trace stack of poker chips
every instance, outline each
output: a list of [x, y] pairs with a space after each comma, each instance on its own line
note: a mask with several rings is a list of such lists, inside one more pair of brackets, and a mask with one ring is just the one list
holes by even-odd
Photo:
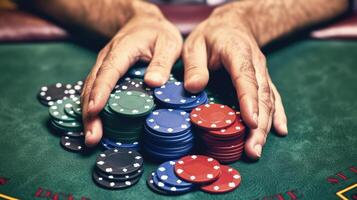
[[203, 191], [211, 193], [225, 193], [230, 192], [239, 187], [241, 180], [240, 172], [228, 166], [222, 165], [216, 160], [210, 157], [199, 155], [192, 155], [183, 157], [176, 161], [168, 161], [162, 164], [147, 177], [147, 186], [154, 192], [165, 195], [177, 195], [186, 193], [194, 190], [198, 188]]
[[143, 172], [143, 159], [141, 155], [135, 150], [122, 148], [118, 149], [113, 148], [105, 151], [99, 154], [96, 160], [96, 164], [94, 169], [92, 173], [92, 177], [95, 183], [101, 187], [108, 189], [124, 189], [134, 185], [139, 182], [140, 179]]
[[101, 113], [101, 116], [103, 124], [104, 135], [101, 143], [103, 147], [107, 149], [118, 148], [130, 148], [138, 150], [139, 148], [139, 141], [141, 137], [146, 116], [149, 115], [155, 106], [152, 95], [152, 91], [144, 85], [142, 80], [134, 79], [126, 79], [115, 87], [105, 107]]
[[81, 120], [81, 110], [79, 96], [74, 97], [55, 101], [49, 108], [50, 120], [51, 125], [54, 130], [62, 135], [61, 140], [61, 145], [67, 150], [76, 152], [80, 152], [85, 150], [83, 128]]
[[240, 113], [227, 106], [219, 104], [206, 104], [198, 107], [193, 110], [190, 115], [191, 121], [196, 126], [195, 132], [199, 137], [200, 144], [204, 154], [205, 154], [220, 161], [222, 163], [229, 163], [234, 162], [240, 159], [244, 150], [245, 136], [245, 127], [240, 116]]
[[196, 107], [200, 105], [208, 103], [208, 100], [207, 93], [204, 91], [198, 94], [191, 94], [189, 93], [185, 90], [182, 82], [174, 81], [176, 82], [168, 82], [160, 87], [155, 89], [154, 91], [154, 95], [158, 105], [165, 108], [182, 109], [180, 110], [190, 111]]
[[159, 109], [152, 112], [146, 119], [144, 128], [143, 147], [148, 157], [153, 160], [158, 161], [163, 161], [176, 159], [188, 154], [191, 152], [194, 144], [194, 139], [193, 134], [191, 129], [191, 125], [189, 115], [186, 111], [173, 109]]
[[58, 100], [66, 99], [68, 98], [72, 98], [80, 94], [82, 90], [83, 81], [78, 81], [74, 84], [71, 84], [57, 83], [49, 85], [43, 86], [41, 87], [39, 92], [38, 93], [37, 97], [40, 103], [46, 106], [51, 106]]

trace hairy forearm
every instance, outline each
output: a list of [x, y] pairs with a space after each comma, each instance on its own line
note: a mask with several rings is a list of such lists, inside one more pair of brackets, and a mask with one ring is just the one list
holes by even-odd
[[[348, 0], [303, 0], [247, 0], [245, 1], [235, 2], [228, 5], [233, 11], [246, 18], [252, 31], [260, 46], [263, 46], [273, 40], [289, 33], [307, 26], [331, 19], [345, 12], [348, 8]], [[234, 9], [231, 7], [237, 7]]]
[[33, 7], [37, 10], [53, 18], [64, 25], [84, 28], [87, 30], [92, 31], [105, 37], [111, 37], [134, 15], [139, 13], [143, 15], [148, 14], [146, 15], [160, 14], [158, 9], [154, 5], [138, 0], [77, 0], [73, 1], [63, 0], [33, 0]]

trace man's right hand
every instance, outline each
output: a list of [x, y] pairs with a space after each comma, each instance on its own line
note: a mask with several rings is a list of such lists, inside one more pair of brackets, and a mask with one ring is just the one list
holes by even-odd
[[99, 142], [102, 136], [102, 123], [99, 116], [100, 112], [104, 107], [112, 90], [117, 82], [133, 64], [140, 60], [150, 62], [145, 75], [145, 81], [149, 86], [156, 87], [160, 86], [168, 80], [171, 69], [181, 52], [183, 41], [181, 34], [175, 26], [166, 20], [158, 8], [152, 4], [140, 1], [133, 1], [133, 11], [131, 17], [118, 33], [112, 39], [99, 53], [96, 62], [86, 80], [82, 96], [83, 120], [85, 131], [85, 142], [87, 146], [94, 146]]

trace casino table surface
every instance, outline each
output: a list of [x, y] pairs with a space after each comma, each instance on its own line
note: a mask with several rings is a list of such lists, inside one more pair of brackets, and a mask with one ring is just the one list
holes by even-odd
[[[241, 186], [233, 192], [221, 195], [213, 195], [198, 191], [192, 192], [175, 198], [182, 199], [323, 199], [356, 198], [357, 190], [357, 67], [357, 41], [320, 41], [305, 39], [268, 52], [267, 56], [271, 75], [283, 98], [289, 122], [289, 136], [284, 138], [278, 137], [271, 132], [264, 149], [262, 157], [257, 163], [244, 159], [230, 165], [239, 170], [242, 176]], [[49, 83], [62, 82], [68, 83], [83, 79], [89, 71], [96, 58], [96, 52], [72, 42], [64, 41], [60, 42], [34, 43], [14, 43], [0, 44], [0, 194], [0, 198], [39, 199], [162, 199], [170, 198], [153, 193], [145, 184], [146, 177], [157, 167], [157, 163], [146, 161], [144, 174], [139, 183], [129, 189], [112, 191], [97, 187], [92, 180], [91, 174], [99, 148], [83, 155], [67, 152], [59, 146], [59, 136], [51, 133], [47, 125], [48, 119], [48, 110], [37, 101], [36, 95], [40, 87]], [[234, 98], [229, 86], [219, 90], [219, 83], [230, 84], [224, 72], [214, 77], [207, 90], [220, 102], [230, 104]], [[175, 75], [179, 78], [183, 70], [179, 61], [175, 67]]]

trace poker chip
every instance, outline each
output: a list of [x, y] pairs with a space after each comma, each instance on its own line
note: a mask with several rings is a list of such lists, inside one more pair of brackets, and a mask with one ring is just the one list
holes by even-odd
[[220, 166], [219, 162], [212, 158], [206, 156], [198, 155], [189, 155], [191, 156], [186, 156], [178, 160], [175, 165], [175, 172], [178, 177], [188, 182], [193, 183], [207, 183], [215, 181], [219, 176], [221, 173]]
[[74, 89], [76, 94], [81, 95], [84, 84], [84, 81], [78, 81], [74, 84], [73, 85], [73, 89]]
[[177, 187], [191, 187], [193, 186], [192, 183], [187, 182], [177, 177], [174, 171], [174, 169], [175, 161], [168, 161], [163, 163], [157, 168], [156, 173], [156, 174], [160, 181], [167, 185]]
[[116, 91], [113, 93], [124, 91], [137, 91], [141, 92], [146, 93], [151, 96], [152, 94], [153, 96], [153, 91], [150, 87], [146, 86], [143, 80], [137, 79], [133, 79], [124, 82], [120, 84], [116, 87]]
[[174, 105], [186, 105], [192, 103], [197, 100], [197, 96], [186, 92], [183, 86], [182, 82], [167, 82], [166, 84], [154, 90], [154, 96], [160, 101], [165, 104]]
[[107, 179], [99, 175], [98, 175], [96, 171], [93, 171], [92, 176], [95, 183], [101, 187], [108, 189], [124, 189], [132, 186], [139, 182], [140, 178], [141, 177], [138, 177], [134, 179], [122, 181], [116, 181], [109, 179]]
[[128, 70], [127, 75], [132, 78], [139, 78], [143, 79], [145, 74], [145, 73], [148, 63], [142, 62], [140, 61], [135, 64]]
[[170, 185], [165, 184], [165, 183], [158, 179], [158, 178], [154, 171], [152, 174], [152, 179], [154, 182], [154, 183], [159, 189], [164, 190], [171, 193], [180, 193], [180, 194], [188, 192], [192, 190], [192, 186], [186, 187], [178, 187]]
[[153, 111], [147, 118], [146, 121], [146, 125], [153, 130], [157, 131], [157, 132], [170, 134], [182, 132], [186, 130], [190, 129], [191, 125], [189, 115], [188, 113], [182, 110], [166, 109], [161, 109]]
[[109, 100], [109, 107], [115, 112], [121, 115], [130, 116], [140, 116], [148, 114], [154, 107], [154, 103], [152, 99], [146, 94], [142, 92], [134, 91], [126, 91], [124, 92], [120, 92], [113, 94], [112, 95]]
[[76, 121], [67, 121], [57, 120], [53, 119], [52, 122], [58, 126], [65, 129], [67, 128], [71, 129], [72, 128], [77, 129], [82, 128], [82, 124]]
[[241, 181], [241, 177], [240, 173], [236, 170], [228, 166], [222, 165], [221, 166], [221, 173], [220, 177], [217, 180], [210, 184], [206, 185], [200, 187], [201, 190], [211, 193], [225, 193], [231, 191], [235, 189], [240, 186]]
[[142, 167], [143, 163], [143, 159], [141, 155], [137, 152], [135, 150], [125, 149], [109, 149], [111, 150], [107, 150], [104, 152], [99, 154], [97, 158], [96, 163], [97, 168], [106, 173], [109, 173], [113, 175], [123, 175], [132, 173]]
[[83, 131], [76, 132], [68, 131], [69, 132], [64, 132], [63, 134], [70, 137], [84, 137], [84, 135]]
[[202, 128], [211, 129], [221, 129], [229, 126], [235, 122], [236, 118], [236, 113], [234, 110], [227, 106], [220, 104], [207, 104], [196, 107], [190, 114], [191, 122], [198, 126]]
[[[65, 93], [65, 92], [69, 87], [69, 89], [73, 86], [71, 85], [65, 85], [61, 83], [57, 83], [55, 84], [44, 86], [41, 87], [39, 92], [38, 95], [39, 100], [45, 104], [50, 105], [54, 102], [57, 100], [62, 99], [67, 96]], [[52, 103], [50, 103], [51, 101]]]
[[143, 166], [142, 168], [140, 168], [136, 171], [132, 173], [120, 176], [108, 174], [105, 173], [100, 170], [95, 169], [96, 172], [99, 176], [109, 180], [116, 181], [123, 181], [135, 179], [142, 175], [144, 170]]
[[211, 130], [207, 132], [213, 135], [213, 136], [222, 137], [230, 137], [234, 136], [238, 134], [238, 135], [245, 132], [245, 125], [244, 125], [242, 120], [240, 116], [240, 115], [239, 111], [236, 115], [237, 117], [233, 124], [225, 128], [223, 128], [219, 130]]
[[116, 142], [111, 140], [107, 138], [103, 138], [102, 141], [107, 144], [108, 144], [113, 147], [116, 148], [137, 148], [139, 147], [139, 143], [140, 142], [136, 141], [132, 143], [128, 143]]
[[[184, 194], [192, 190], [191, 188], [187, 188], [187, 190], [183, 189], [185, 190], [170, 189], [172, 188], [166, 190], [163, 188], [157, 185], [154, 180], [155, 176], [155, 172], [152, 172], [147, 178], [146, 182], [148, 187], [154, 192], [163, 195], [177, 195]], [[162, 186], [161, 183], [160, 185]]]
[[72, 137], [66, 136], [62, 136], [60, 142], [63, 148], [70, 151], [76, 152], [80, 152], [85, 150], [84, 138]]
[[72, 105], [71, 109], [73, 112], [77, 117], [77, 118], [81, 118], [82, 114], [82, 111], [81, 102], [79, 98], [75, 100], [74, 100], [72, 104], [70, 105]]
[[57, 100], [53, 105], [49, 107], [49, 113], [52, 118], [62, 121], [75, 121], [76, 119], [67, 115], [64, 110], [65, 104], [66, 104], [72, 100], [68, 99], [65, 99], [63, 100]]

